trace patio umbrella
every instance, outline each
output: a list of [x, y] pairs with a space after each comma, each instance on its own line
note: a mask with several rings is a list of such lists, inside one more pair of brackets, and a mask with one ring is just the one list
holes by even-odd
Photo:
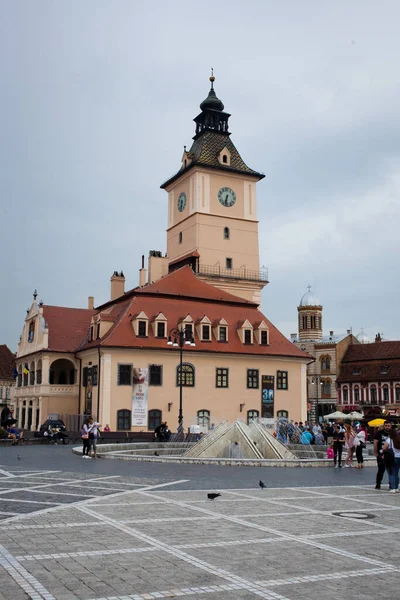
[[324, 416], [325, 419], [343, 419], [348, 417], [349, 416], [339, 411], [336, 411], [332, 413]]
[[372, 427], [377, 427], [384, 424], [386, 420], [387, 419], [377, 418], [368, 422], [368, 425]]
[[347, 415], [347, 418], [349, 418], [353, 420], [357, 420], [362, 419], [364, 415], [362, 413], [355, 411], [353, 411]]

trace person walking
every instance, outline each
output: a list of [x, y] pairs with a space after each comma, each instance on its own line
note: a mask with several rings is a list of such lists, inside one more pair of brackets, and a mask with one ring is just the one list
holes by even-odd
[[90, 444], [89, 435], [88, 422], [85, 421], [83, 425], [81, 430], [81, 434], [83, 445], [82, 458], [86, 458], [86, 459], [90, 458], [89, 454], [90, 450]]
[[340, 426], [341, 425], [336, 425], [333, 432], [332, 441], [332, 445], [334, 453], [334, 468], [342, 468], [342, 454], [344, 443], [344, 434]]
[[388, 437], [391, 430], [391, 425], [390, 421], [384, 421], [383, 428], [379, 428], [374, 437], [374, 453], [377, 460], [377, 465], [378, 469], [376, 477], [376, 482], [375, 489], [380, 491], [382, 481], [385, 471], [385, 467], [382, 454], [382, 448]]
[[357, 434], [356, 435], [355, 441], [359, 440], [358, 441], [358, 445], [356, 445], [356, 455], [357, 463], [356, 468], [363, 468], [364, 466], [363, 461], [364, 463], [363, 454], [363, 450], [366, 446], [366, 431], [365, 427], [361, 426], [360, 427]]
[[347, 468], [352, 467], [353, 456], [354, 454], [354, 449], [356, 445], [354, 439], [355, 441], [356, 434], [352, 427], [350, 423], [345, 423], [345, 427], [344, 438], [345, 441], [344, 445], [347, 450], [347, 455], [345, 461], [345, 465], [343, 465]]
[[98, 428], [101, 427], [101, 423], [95, 422], [93, 418], [90, 418], [88, 424], [89, 442], [90, 446], [89, 455], [90, 458], [97, 458], [97, 446], [98, 432]]
[[385, 460], [386, 467], [388, 474], [390, 490], [390, 493], [399, 493], [399, 480], [400, 458], [400, 439], [397, 430], [391, 428], [388, 437], [384, 443], [382, 449], [383, 457], [385, 458], [385, 453], [390, 452], [390, 460]]

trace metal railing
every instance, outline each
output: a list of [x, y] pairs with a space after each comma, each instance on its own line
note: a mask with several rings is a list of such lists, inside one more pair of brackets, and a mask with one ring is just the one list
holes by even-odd
[[218, 278], [239, 279], [253, 281], [268, 282], [268, 270], [264, 269], [260, 271], [251, 270], [244, 267], [233, 269], [229, 269], [216, 265], [206, 265], [200, 264], [198, 267], [197, 274], [201, 275], [205, 275]]

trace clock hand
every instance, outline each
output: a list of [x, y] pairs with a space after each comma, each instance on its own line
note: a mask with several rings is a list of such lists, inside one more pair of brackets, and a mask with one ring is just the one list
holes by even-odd
[[228, 202], [228, 193], [225, 198], [225, 204], [229, 203]]

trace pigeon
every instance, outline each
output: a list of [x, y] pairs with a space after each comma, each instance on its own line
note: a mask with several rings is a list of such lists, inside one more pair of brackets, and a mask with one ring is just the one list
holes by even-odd
[[219, 493], [208, 493], [207, 496], [209, 500], [213, 500], [218, 497], [222, 495]]
[[259, 483], [260, 488], [262, 489], [266, 488], [266, 486], [262, 480], [260, 480]]
[[158, 452], [156, 450], [154, 453], [155, 456], [160, 456]]

